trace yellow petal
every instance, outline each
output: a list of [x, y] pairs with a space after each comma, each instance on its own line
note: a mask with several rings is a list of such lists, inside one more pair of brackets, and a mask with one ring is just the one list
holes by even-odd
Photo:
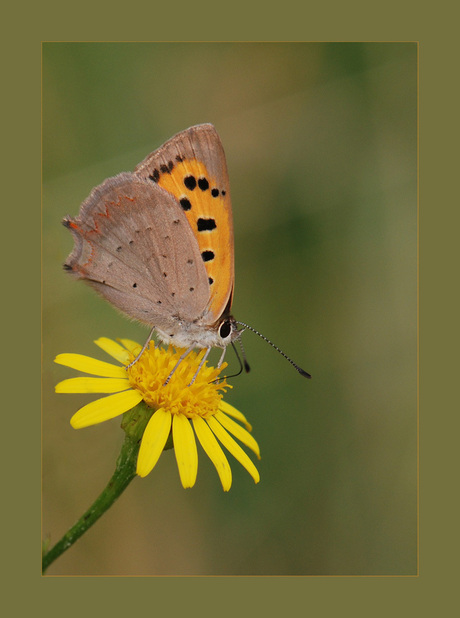
[[219, 409], [236, 419], [243, 423], [246, 427], [248, 431], [252, 431], [252, 427], [243, 414], [238, 410], [226, 402], [222, 400], [219, 405]]
[[211, 417], [206, 421], [213, 432], [221, 442], [229, 451], [246, 469], [253, 478], [256, 484], [260, 481], [260, 476], [254, 464], [243, 450], [233, 439], [224, 428], [214, 417]]
[[176, 459], [182, 484], [185, 489], [191, 487], [195, 484], [198, 468], [198, 456], [195, 438], [190, 422], [186, 416], [181, 414], [175, 414], [173, 420], [173, 440]]
[[126, 390], [131, 387], [127, 378], [103, 378], [81, 377], [62, 380], [55, 387], [55, 393], [114, 393]]
[[193, 425], [198, 438], [204, 450], [214, 465], [220, 478], [224, 491], [228, 491], [230, 489], [232, 482], [232, 475], [230, 466], [226, 457], [217, 440], [204, 419], [200, 417], [193, 417]]
[[146, 477], [156, 464], [163, 450], [170, 432], [171, 424], [171, 414], [160, 407], [153, 415], [149, 421], [143, 435], [137, 461], [137, 474], [142, 477]]
[[260, 450], [258, 445], [256, 441], [250, 433], [246, 431], [243, 427], [234, 421], [221, 411], [217, 412], [214, 417], [232, 434], [237, 438], [244, 444], [250, 448], [257, 456], [260, 460]]
[[131, 353], [136, 355], [141, 351], [142, 347], [140, 344], [132, 340], [123, 338], [118, 338], [117, 340], [122, 343], [123, 346]]
[[94, 343], [107, 353], [118, 361], [124, 364], [129, 364], [130, 356], [128, 351], [116, 342], [108, 338], [104, 337], [100, 337], [100, 338], [94, 341]]
[[99, 423], [110, 419], [122, 414], [137, 405], [142, 399], [142, 394], [135, 390], [129, 390], [112, 395], [99, 399], [88, 404], [81, 408], [71, 419], [71, 425], [75, 428], [81, 428]]
[[55, 358], [54, 362], [86, 373], [103, 377], [110, 377], [121, 378], [126, 376], [126, 371], [124, 368], [80, 354], [64, 353], [65, 354], [60, 354]]

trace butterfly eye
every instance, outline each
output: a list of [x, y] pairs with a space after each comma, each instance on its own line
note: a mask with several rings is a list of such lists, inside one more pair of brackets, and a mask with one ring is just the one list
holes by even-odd
[[226, 320], [221, 323], [221, 324], [219, 328], [219, 334], [222, 339], [225, 339], [231, 334], [232, 330], [232, 324], [230, 320]]

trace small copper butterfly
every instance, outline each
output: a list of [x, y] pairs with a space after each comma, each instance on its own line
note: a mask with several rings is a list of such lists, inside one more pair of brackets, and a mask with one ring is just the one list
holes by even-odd
[[[123, 313], [152, 327], [146, 346], [155, 329], [162, 342], [186, 349], [184, 356], [195, 347], [207, 349], [203, 362], [212, 347], [223, 348], [220, 365], [226, 349], [247, 328], [266, 339], [248, 325], [236, 321], [230, 313], [234, 287], [234, 252], [232, 212], [226, 160], [221, 141], [213, 125], [201, 124], [180, 132], [138, 164], [133, 173], [122, 173], [106, 180], [94, 189], [83, 203], [76, 218], [65, 217], [63, 223], [73, 234], [75, 245], [64, 266], [75, 277], [87, 281], [94, 289]], [[302, 375], [311, 377], [289, 359]]]

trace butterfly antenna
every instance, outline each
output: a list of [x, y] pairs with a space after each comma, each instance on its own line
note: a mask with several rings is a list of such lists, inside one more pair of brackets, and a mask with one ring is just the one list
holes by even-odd
[[242, 337], [238, 337], [237, 341], [238, 341], [240, 348], [243, 360], [244, 368], [247, 374], [250, 372], [250, 366], [248, 362], [247, 361], [246, 355], [241, 338]]
[[239, 376], [242, 373], [243, 369], [243, 364], [236, 348], [233, 342], [231, 342], [231, 344], [233, 348], [237, 358], [240, 366], [239, 371], [235, 374], [228, 376], [230, 378]]
[[310, 379], [311, 375], [305, 371], [299, 366], [290, 358], [278, 347], [272, 342], [262, 334], [250, 326], [244, 323], [237, 321], [237, 325], [238, 324], [249, 330], [257, 335], [265, 341], [270, 345], [288, 361], [302, 376]]
[[[231, 342], [231, 344], [234, 350], [240, 366], [239, 371], [236, 373], [228, 376], [224, 376], [225, 379], [227, 379], [239, 376], [242, 373], [243, 369], [243, 364], [241, 360], [237, 350], [233, 342]], [[214, 380], [210, 383], [219, 383], [222, 379], [223, 378], [218, 378]]]

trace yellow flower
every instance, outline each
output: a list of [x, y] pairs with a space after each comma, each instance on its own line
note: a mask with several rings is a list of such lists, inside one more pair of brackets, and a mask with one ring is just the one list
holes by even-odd
[[235, 437], [260, 457], [258, 444], [249, 432], [252, 428], [243, 414], [222, 399], [224, 391], [231, 387], [219, 374], [226, 366], [225, 362], [219, 369], [209, 366], [205, 363], [191, 384], [205, 350], [192, 352], [180, 363], [167, 385], [164, 385], [184, 350], [155, 348], [152, 343], [132, 367], [127, 367], [140, 351], [141, 347], [138, 343], [122, 338], [118, 343], [107, 338], [100, 338], [94, 343], [123, 365], [119, 366], [78, 354], [59, 354], [54, 362], [98, 377], [78, 377], [65, 380], [56, 385], [55, 390], [59, 393], [113, 393], [108, 396], [89, 403], [76, 412], [70, 422], [74, 428], [87, 427], [115, 417], [129, 411], [142, 401], [154, 410], [143, 434], [137, 462], [137, 474], [143, 478], [152, 470], [161, 455], [171, 431], [180, 478], [184, 488], [192, 487], [195, 483], [198, 469], [198, 458], [195, 434], [204, 450], [216, 468], [224, 490], [229, 491], [232, 481], [231, 468], [219, 442], [244, 466], [257, 484], [260, 478], [258, 471], [251, 460], [234, 438]]

